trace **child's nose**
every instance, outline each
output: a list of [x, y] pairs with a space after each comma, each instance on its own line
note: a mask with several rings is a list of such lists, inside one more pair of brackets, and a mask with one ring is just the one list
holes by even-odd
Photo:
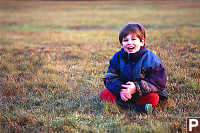
[[129, 39], [128, 44], [134, 44], [134, 43], [131, 39], [130, 41]]

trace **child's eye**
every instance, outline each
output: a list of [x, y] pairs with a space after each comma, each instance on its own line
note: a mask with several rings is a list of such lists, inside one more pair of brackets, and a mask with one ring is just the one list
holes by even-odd
[[124, 40], [122, 41], [127, 42], [129, 40]]

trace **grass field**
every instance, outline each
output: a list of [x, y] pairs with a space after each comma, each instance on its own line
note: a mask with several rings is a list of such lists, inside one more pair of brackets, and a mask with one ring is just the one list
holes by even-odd
[[[131, 1], [127, 2], [123, 1], [98, 1], [92, 2], [80, 1], [36, 1], [0, 2], [0, 132], [4, 133], [39, 132], [106, 132], [113, 133], [130, 132], [138, 133], [151, 132], [158, 133], [185, 132], [186, 128], [186, 117], [196, 116], [200, 117], [200, 26], [200, 1], [166, 1]], [[166, 92], [170, 95], [167, 103], [163, 103], [156, 107], [152, 115], [139, 114], [134, 111], [120, 109], [115, 105], [106, 104], [103, 109], [99, 106], [99, 93], [104, 87], [102, 78], [106, 72], [109, 61], [113, 54], [121, 48], [118, 42], [118, 34], [120, 29], [129, 22], [137, 22], [143, 24], [147, 30], [147, 47], [158, 55], [161, 59], [167, 71], [168, 80]]]

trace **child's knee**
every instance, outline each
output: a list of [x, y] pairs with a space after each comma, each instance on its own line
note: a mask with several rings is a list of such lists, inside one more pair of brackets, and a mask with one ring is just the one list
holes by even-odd
[[158, 93], [149, 93], [149, 94], [142, 96], [137, 99], [136, 100], [136, 104], [141, 105], [148, 104], [152, 104], [153, 108], [154, 107], [158, 104], [159, 100], [159, 96]]
[[114, 103], [116, 99], [116, 95], [115, 97], [114, 94], [107, 89], [103, 89], [100, 93], [100, 100]]
[[149, 95], [151, 103], [154, 108], [159, 102], [159, 97], [158, 93], [149, 93], [150, 97]]

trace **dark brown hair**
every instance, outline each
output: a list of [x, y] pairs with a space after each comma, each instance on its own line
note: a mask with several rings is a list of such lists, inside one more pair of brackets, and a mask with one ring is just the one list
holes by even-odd
[[145, 42], [145, 35], [146, 37], [145, 32], [145, 28], [140, 24], [129, 23], [125, 25], [120, 31], [119, 36], [119, 41], [121, 45], [122, 43], [123, 38], [127, 36], [129, 34], [133, 34], [137, 36], [135, 37], [137, 37], [141, 40], [139, 41], [144, 40]]

